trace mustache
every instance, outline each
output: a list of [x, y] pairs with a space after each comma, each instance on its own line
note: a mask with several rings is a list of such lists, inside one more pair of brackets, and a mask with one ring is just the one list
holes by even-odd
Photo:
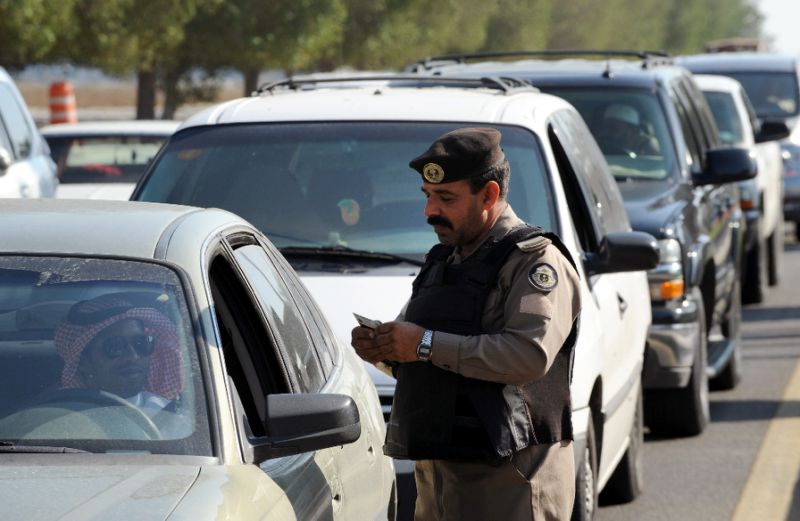
[[432, 216], [427, 219], [427, 223], [432, 226], [439, 225], [447, 227], [452, 229], [453, 227], [451, 222], [447, 219], [443, 217], [437, 216]]

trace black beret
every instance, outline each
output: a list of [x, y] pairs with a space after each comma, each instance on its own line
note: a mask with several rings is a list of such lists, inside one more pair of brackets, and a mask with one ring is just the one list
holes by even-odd
[[409, 163], [410, 167], [422, 175], [425, 181], [432, 183], [447, 183], [481, 175], [492, 167], [499, 165], [506, 159], [500, 145], [501, 133], [493, 128], [460, 128], [445, 134], [436, 139], [426, 151]]

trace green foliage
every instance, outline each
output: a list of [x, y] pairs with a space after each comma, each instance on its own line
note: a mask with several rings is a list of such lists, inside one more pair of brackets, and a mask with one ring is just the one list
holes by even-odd
[[44, 60], [56, 46], [59, 39], [59, 34], [69, 30], [73, 24], [73, 0], [0, 0], [0, 65], [13, 69]]

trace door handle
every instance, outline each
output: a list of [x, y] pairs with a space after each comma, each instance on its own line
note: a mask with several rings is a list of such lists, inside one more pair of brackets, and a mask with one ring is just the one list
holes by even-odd
[[622, 317], [627, 309], [628, 305], [624, 298], [618, 293], [617, 292], [618, 305], [621, 318]]

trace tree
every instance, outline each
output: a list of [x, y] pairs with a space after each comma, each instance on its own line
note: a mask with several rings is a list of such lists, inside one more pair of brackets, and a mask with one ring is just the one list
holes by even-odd
[[73, 0], [54, 1], [42, 0], [0, 0], [0, 65], [10, 69], [20, 69], [31, 63], [39, 62], [47, 58], [56, 46], [60, 33], [69, 32], [75, 25], [73, 18]]

